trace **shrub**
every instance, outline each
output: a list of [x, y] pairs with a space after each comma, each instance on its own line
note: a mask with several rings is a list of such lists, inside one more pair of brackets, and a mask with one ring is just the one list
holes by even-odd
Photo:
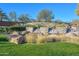
[[26, 30], [26, 27], [10, 27], [10, 30], [15, 31], [22, 31]]
[[5, 29], [4, 28], [0, 28], [0, 32], [5, 32]]
[[26, 27], [34, 27], [32, 28], [36, 27], [39, 28], [44, 26], [40, 24], [41, 25], [26, 25]]
[[0, 41], [8, 41], [8, 40], [7, 36], [3, 35], [0, 35]]

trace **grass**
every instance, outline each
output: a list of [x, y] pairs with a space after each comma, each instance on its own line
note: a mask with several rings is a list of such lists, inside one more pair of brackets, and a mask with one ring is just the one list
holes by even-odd
[[74, 56], [72, 55], [77, 56], [79, 56], [79, 45], [75, 44], [66, 43], [62, 42], [53, 42], [41, 44], [37, 45], [39, 44], [26, 44], [28, 43], [24, 44], [20, 44], [18, 45], [6, 42], [0, 42], [0, 55], [13, 56]]
[[[5, 41], [6, 39], [6, 36], [2, 35], [0, 35], [0, 55], [3, 56], [79, 56], [79, 44], [75, 44], [62, 42], [55, 42], [41, 43], [40, 44], [32, 43], [18, 44], [19, 45], [10, 43], [7, 41]], [[41, 36], [39, 36], [38, 42], [41, 42], [43, 40]], [[28, 37], [31, 38], [31, 36]], [[65, 38], [66, 40], [68, 39], [66, 38]], [[70, 40], [69, 38], [68, 42]], [[5, 39], [1, 39], [4, 38], [5, 38]]]

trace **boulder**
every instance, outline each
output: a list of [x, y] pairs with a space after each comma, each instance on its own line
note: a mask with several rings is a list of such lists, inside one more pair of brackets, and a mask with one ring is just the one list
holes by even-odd
[[19, 36], [18, 40], [17, 38], [18, 44], [22, 44], [26, 42], [24, 36]]
[[10, 42], [13, 43], [18, 44], [18, 40], [19, 36], [17, 35], [10, 35]]
[[10, 36], [10, 42], [13, 43], [18, 44], [25, 43], [25, 39], [24, 36], [18, 34], [18, 32], [13, 32]]

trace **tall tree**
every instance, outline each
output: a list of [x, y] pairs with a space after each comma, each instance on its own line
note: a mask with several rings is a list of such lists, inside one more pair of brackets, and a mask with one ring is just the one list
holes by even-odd
[[13, 21], [17, 21], [16, 17], [16, 13], [17, 12], [13, 11], [9, 13], [10, 19], [15, 20]]
[[18, 19], [20, 20], [18, 21], [25, 22], [30, 22], [30, 18], [27, 14], [23, 14], [21, 15], [20, 15]]
[[74, 19], [72, 22], [72, 24], [78, 24], [79, 26], [79, 19]]
[[64, 22], [60, 19], [56, 19], [55, 22], [59, 24], [62, 24]]
[[4, 19], [8, 20], [8, 16], [4, 13], [2, 9], [0, 7], [0, 21], [3, 21]]
[[23, 14], [19, 16], [18, 19], [19, 21], [23, 23], [23, 25], [28, 22], [30, 22], [30, 18], [27, 14]]
[[37, 19], [40, 21], [44, 21], [51, 22], [52, 20], [53, 18], [54, 20], [54, 15], [52, 11], [47, 9], [45, 9], [41, 10], [38, 14]]

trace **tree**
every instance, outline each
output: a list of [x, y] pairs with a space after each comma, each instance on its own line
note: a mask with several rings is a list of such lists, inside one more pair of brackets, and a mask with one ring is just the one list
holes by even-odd
[[31, 21], [29, 16], [27, 14], [23, 14], [19, 16], [18, 19], [19, 21], [23, 23], [23, 25], [26, 23]]
[[64, 22], [60, 19], [56, 19], [55, 22], [59, 24], [63, 24]]
[[17, 12], [13, 11], [9, 13], [10, 19], [15, 20], [13, 21], [17, 21], [16, 18], [16, 13]]
[[37, 17], [38, 21], [44, 21], [51, 22], [52, 20], [53, 18], [54, 20], [54, 14], [52, 13], [53, 12], [47, 9], [44, 9], [40, 11]]
[[78, 17], [79, 15], [79, 3], [77, 3], [77, 7], [76, 7], [75, 11]]
[[20, 15], [18, 19], [20, 20], [18, 21], [25, 22], [30, 22], [30, 19], [28, 15], [27, 14], [24, 14]]
[[79, 25], [79, 19], [76, 19], [72, 21], [72, 24], [77, 25]]
[[0, 21], [3, 21], [4, 19], [8, 20], [8, 16], [4, 13], [3, 12], [3, 11], [0, 7]]

